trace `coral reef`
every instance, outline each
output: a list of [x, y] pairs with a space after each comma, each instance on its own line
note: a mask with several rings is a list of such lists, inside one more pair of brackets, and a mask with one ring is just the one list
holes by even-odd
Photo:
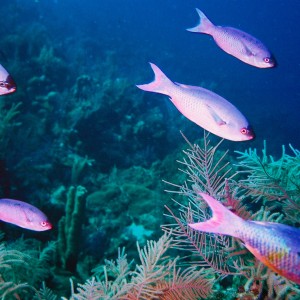
[[[174, 238], [173, 247], [192, 253], [192, 262], [197, 265], [206, 266], [213, 270], [220, 279], [232, 274], [233, 278], [240, 276], [244, 279], [240, 286], [244, 286], [245, 294], [240, 293], [237, 299], [257, 299], [281, 299], [285, 296], [291, 299], [299, 292], [296, 284], [289, 281], [285, 278], [279, 277], [263, 265], [258, 263], [255, 258], [248, 254], [241, 243], [230, 237], [204, 233], [193, 230], [186, 224], [200, 222], [210, 218], [209, 214], [204, 203], [198, 200], [195, 191], [195, 186], [199, 189], [221, 199], [224, 205], [236, 214], [246, 219], [264, 221], [286, 223], [296, 226], [298, 222], [294, 216], [299, 214], [300, 209], [298, 205], [300, 192], [295, 175], [299, 173], [299, 152], [290, 146], [295, 156], [289, 156], [284, 151], [281, 159], [277, 161], [266, 156], [266, 144], [263, 150], [264, 156], [262, 160], [257, 156], [256, 150], [250, 150], [240, 154], [238, 167], [233, 171], [226, 160], [227, 153], [216, 155], [218, 144], [211, 147], [208, 135], [204, 135], [203, 148], [195, 144], [188, 143], [190, 148], [184, 152], [185, 157], [181, 163], [184, 167], [182, 171], [188, 176], [182, 185], [170, 184], [178, 189], [174, 191], [175, 195], [181, 195], [185, 200], [174, 199], [176, 209], [179, 213], [168, 207], [169, 216], [174, 222], [163, 226], [164, 231], [169, 232]], [[260, 206], [255, 205], [249, 208], [249, 196], [253, 197], [253, 201], [260, 202]], [[289, 217], [289, 209], [285, 209], [286, 204], [285, 199], [288, 203], [288, 207], [292, 206], [294, 211]], [[272, 205], [276, 201], [276, 206]]]
[[[85, 283], [79, 285], [76, 293], [73, 288], [70, 300], [81, 299], [139, 299], [143, 300], [158, 299], [184, 299], [191, 300], [201, 298], [205, 298], [211, 293], [212, 277], [203, 269], [199, 269], [195, 267], [190, 267], [182, 271], [176, 265], [178, 262], [178, 258], [171, 258], [165, 255], [171, 241], [168, 235], [164, 235], [156, 242], [152, 241], [148, 241], [146, 246], [142, 248], [137, 244], [140, 262], [132, 269], [132, 263], [128, 263], [124, 250], [119, 250], [118, 260], [106, 261], [105, 266], [100, 266], [94, 269], [94, 276]], [[98, 279], [103, 277], [103, 281]]]

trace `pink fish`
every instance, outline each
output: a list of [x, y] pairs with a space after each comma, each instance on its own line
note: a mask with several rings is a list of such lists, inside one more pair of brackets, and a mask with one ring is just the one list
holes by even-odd
[[15, 92], [16, 90], [16, 85], [14, 81], [11, 76], [1, 64], [0, 65], [0, 95], [3, 95]]
[[237, 108], [229, 102], [220, 96], [206, 89], [199, 87], [186, 85], [172, 82], [156, 65], [150, 63], [155, 75], [154, 81], [148, 84], [141, 85], [137, 85], [137, 87], [143, 90], [163, 94], [169, 96], [172, 102], [181, 113], [190, 120], [205, 129], [223, 138], [234, 141], [242, 141], [254, 139], [254, 134], [247, 120]]
[[47, 216], [37, 208], [27, 203], [18, 200], [8, 199], [0, 199], [0, 220], [16, 225], [20, 227], [35, 231], [45, 231], [51, 229], [52, 227], [51, 223], [48, 220]]
[[219, 47], [227, 53], [246, 63], [259, 68], [270, 68], [275, 66], [275, 61], [272, 57], [271, 53], [263, 43], [254, 37], [247, 33], [232, 27], [215, 26], [205, 15], [203, 12], [196, 8], [200, 18], [200, 23], [196, 26], [187, 30], [191, 32], [200, 33], [211, 35]]
[[212, 218], [204, 222], [189, 224], [190, 227], [196, 230], [205, 232], [229, 235], [238, 238], [244, 243], [246, 248], [258, 259], [272, 270], [282, 276], [300, 285], [300, 229], [295, 228], [287, 225], [277, 223], [249, 221], [244, 220], [227, 209], [221, 203], [205, 193], [198, 193], [208, 204], [212, 211]]

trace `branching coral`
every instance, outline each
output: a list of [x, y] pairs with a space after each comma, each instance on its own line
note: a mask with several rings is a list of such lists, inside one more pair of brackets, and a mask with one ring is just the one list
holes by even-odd
[[[41, 285], [41, 281], [47, 278], [49, 274], [49, 257], [54, 253], [54, 246], [52, 243], [42, 251], [34, 250], [28, 251], [28, 249], [25, 250], [26, 246], [26, 242], [22, 239], [10, 246], [3, 245], [4, 243], [0, 244], [0, 293], [1, 299], [32, 299], [36, 293], [35, 286]], [[9, 248], [19, 249], [21, 250], [12, 250]], [[30, 243], [30, 240], [26, 241]]]
[[[202, 149], [199, 145], [193, 145], [189, 143], [190, 149], [184, 152], [186, 157], [180, 163], [185, 167], [182, 171], [188, 176], [185, 182], [182, 186], [172, 184], [180, 191], [171, 191], [186, 196], [188, 201], [184, 201], [174, 200], [179, 210], [179, 215], [175, 214], [170, 208], [166, 206], [169, 212], [168, 216], [175, 220], [175, 224], [162, 226], [166, 232], [171, 232], [174, 237], [173, 247], [180, 249], [193, 252], [193, 262], [199, 265], [212, 267], [219, 275], [225, 276], [231, 274], [244, 274], [243, 268], [244, 263], [240, 256], [233, 256], [231, 252], [236, 252], [240, 247], [233, 242], [232, 238], [218, 235], [208, 234], [192, 230], [187, 224], [201, 221], [210, 218], [205, 204], [198, 200], [195, 192], [193, 186], [212, 195], [216, 196], [224, 192], [226, 184], [225, 177], [229, 179], [235, 176], [230, 167], [229, 162], [225, 160], [227, 152], [217, 155], [217, 149], [220, 143], [215, 146], [211, 146], [208, 138], [209, 134], [205, 133]], [[227, 204], [233, 206], [238, 207], [235, 200], [227, 195]], [[242, 211], [243, 207], [240, 205], [238, 210]]]
[[282, 155], [280, 159], [275, 160], [271, 155], [267, 155], [267, 151], [266, 142], [264, 142], [264, 146], [262, 150], [262, 157], [259, 156], [256, 149], [250, 149], [244, 152], [238, 152], [240, 161], [237, 166], [241, 169], [238, 173], [242, 174], [246, 174], [247, 178], [239, 181], [238, 185], [240, 190], [245, 195], [242, 197], [250, 196], [255, 201], [262, 200], [264, 204], [271, 201], [277, 202], [277, 207], [279, 202], [280, 208], [289, 220], [293, 223], [299, 222], [300, 214], [300, 152], [289, 145], [292, 155], [287, 154], [284, 146], [282, 146]]
[[[227, 153], [217, 156], [217, 148], [219, 144], [215, 147], [209, 146], [208, 135], [205, 134], [202, 148], [188, 142], [190, 149], [184, 152], [185, 157], [181, 163], [184, 167], [181, 171], [187, 176], [185, 181], [182, 185], [170, 184], [177, 189], [171, 192], [184, 197], [179, 199], [173, 199], [178, 212], [168, 207], [168, 216], [172, 220], [171, 224], [164, 225], [163, 228], [166, 232], [170, 232], [174, 239], [172, 246], [178, 249], [192, 252], [190, 259], [193, 264], [210, 267], [221, 278], [228, 275], [242, 275], [250, 282], [255, 282], [255, 278], [262, 280], [260, 294], [266, 286], [276, 299], [282, 299], [277, 295], [292, 295], [297, 289], [295, 285], [282, 278], [282, 289], [276, 290], [271, 279], [274, 273], [263, 267], [265, 274], [259, 277], [254, 271], [256, 264], [255, 258], [248, 254], [241, 244], [232, 238], [213, 234], [208, 234], [193, 230], [186, 224], [202, 222], [210, 218], [210, 214], [205, 203], [197, 197], [195, 190], [200, 190], [218, 199], [229, 209], [243, 218], [264, 221], [289, 222], [295, 226], [297, 219], [300, 193], [298, 180], [299, 176], [299, 152], [291, 147], [295, 156], [289, 156], [283, 151], [282, 158], [276, 161], [267, 155], [264, 147], [262, 160], [257, 155], [255, 150], [243, 153], [239, 152], [241, 161], [237, 172], [230, 171], [227, 160]], [[263, 206], [254, 213], [250, 212], [245, 203], [251, 197]], [[246, 179], [235, 181], [236, 177], [240, 179], [245, 172], [248, 176]], [[277, 207], [273, 207], [277, 199]], [[293, 207], [293, 214], [289, 213]], [[272, 203], [272, 207], [267, 206]]]
[[128, 263], [125, 252], [120, 250], [117, 261], [106, 261], [106, 265], [102, 268], [98, 267], [94, 270], [95, 276], [79, 286], [76, 293], [72, 288], [71, 300], [97, 299], [102, 300], [108, 299], [112, 300], [129, 299], [149, 300], [160, 299], [181, 299], [192, 300], [200, 298], [205, 298], [211, 292], [212, 280], [210, 273], [204, 273], [204, 270], [196, 267], [191, 267], [182, 271], [176, 267], [178, 259], [173, 259], [166, 255], [166, 252], [169, 248], [171, 241], [170, 236], [165, 234], [160, 238], [158, 242], [148, 241], [146, 246], [142, 248], [137, 244], [141, 264], [137, 264], [133, 272], [130, 268], [133, 263]]

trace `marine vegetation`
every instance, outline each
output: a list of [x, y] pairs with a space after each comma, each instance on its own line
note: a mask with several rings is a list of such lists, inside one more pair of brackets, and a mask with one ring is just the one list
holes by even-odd
[[157, 241], [147, 241], [147, 243], [142, 249], [137, 242], [140, 264], [136, 264], [133, 268], [133, 262], [128, 262], [124, 249], [120, 250], [116, 261], [112, 260], [106, 260], [105, 265], [97, 267], [93, 270], [94, 276], [83, 284], [79, 284], [76, 293], [72, 284], [72, 294], [69, 300], [88, 299], [139, 299], [144, 300], [149, 299], [196, 299], [200, 297], [205, 298], [211, 293], [212, 281], [212, 277], [210, 273], [201, 268], [191, 266], [183, 270], [176, 266], [179, 258], [173, 258], [165, 254], [170, 246], [171, 240], [169, 235], [165, 234]]
[[[192, 230], [187, 224], [208, 220], [211, 214], [206, 204], [198, 198], [194, 187], [213, 196], [234, 213], [246, 220], [271, 221], [298, 227], [300, 192], [299, 188], [300, 152], [290, 145], [291, 155], [283, 148], [283, 154], [278, 160], [267, 154], [265, 142], [261, 157], [255, 148], [242, 152], [237, 152], [238, 162], [227, 152], [220, 149], [221, 141], [214, 146], [211, 143], [209, 134], [205, 132], [204, 139], [193, 145], [184, 136], [189, 148], [183, 151], [183, 155], [178, 161], [180, 168], [171, 179], [183, 183], [165, 182], [171, 188], [166, 190], [174, 194], [173, 203], [166, 204], [166, 224], [161, 227], [166, 232], [156, 241], [148, 239], [147, 231], [140, 224], [144, 221], [136, 219], [136, 225], [131, 225], [131, 230], [144, 232], [144, 246], [138, 241], [136, 254], [129, 252], [132, 259], [128, 259], [128, 254], [125, 248], [119, 247], [117, 259], [106, 259], [98, 265], [93, 261], [83, 261], [78, 250], [78, 236], [72, 231], [76, 226], [78, 234], [85, 227], [79, 214], [83, 214], [85, 201], [97, 201], [100, 191], [85, 199], [86, 189], [81, 186], [73, 186], [61, 192], [66, 198], [66, 216], [62, 218], [59, 227], [59, 237], [58, 242], [43, 248], [34, 240], [18, 240], [14, 243], [6, 244], [2, 243], [0, 251], [2, 269], [0, 295], [4, 299], [59, 299], [58, 294], [65, 299], [75, 300], [92, 299], [223, 299], [296, 299], [300, 289], [298, 285], [274, 273], [248, 252], [242, 243], [231, 237]], [[120, 191], [116, 193], [116, 174], [112, 178], [112, 183], [106, 186], [105, 197], [118, 197]], [[166, 166], [173, 167], [172, 158], [168, 158], [160, 164], [161, 168]], [[143, 185], [151, 178], [145, 174], [138, 179]], [[69, 293], [65, 288], [70, 277]], [[122, 188], [129, 190], [128, 184], [124, 182]], [[147, 195], [146, 190], [139, 195]]]
[[255, 149], [250, 149], [244, 153], [238, 152], [240, 162], [232, 167], [226, 159], [226, 152], [219, 156], [217, 149], [220, 143], [212, 147], [207, 134], [203, 141], [203, 146], [189, 144], [190, 149], [184, 151], [185, 158], [179, 163], [183, 165], [182, 171], [188, 176], [183, 185], [170, 184], [175, 188], [174, 194], [182, 196], [184, 200], [173, 199], [176, 210], [167, 206], [168, 216], [173, 220], [172, 224], [163, 226], [164, 230], [174, 237], [172, 247], [192, 253], [190, 260], [193, 265], [208, 267], [214, 271], [217, 277], [221, 279], [233, 274], [232, 283], [238, 283], [246, 293], [253, 293], [254, 285], [256, 290], [253, 297], [268, 297], [272, 299], [282, 299], [283, 295], [294, 296], [300, 291], [297, 285], [283, 277], [278, 276], [263, 265], [247, 252], [242, 244], [237, 240], [227, 236], [205, 233], [193, 230], [186, 224], [201, 222], [211, 218], [206, 204], [197, 197], [197, 190], [207, 193], [220, 200], [225, 207], [244, 219], [250, 220], [274, 222], [292, 225], [297, 228], [300, 224], [295, 217], [300, 213], [300, 183], [299, 179], [300, 165], [300, 152], [291, 146], [292, 156], [287, 154], [284, 147], [282, 157], [277, 160], [267, 155], [265, 143], [261, 158]]

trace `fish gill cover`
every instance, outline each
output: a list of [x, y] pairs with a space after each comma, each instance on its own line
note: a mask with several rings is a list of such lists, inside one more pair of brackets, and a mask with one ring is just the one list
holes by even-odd
[[[297, 298], [299, 286], [277, 276], [247, 252], [241, 243], [230, 238], [192, 232], [187, 226], [188, 220], [201, 221], [210, 217], [210, 212], [196, 199], [192, 184], [196, 184], [246, 219], [278, 222], [299, 228], [299, 150], [300, 146], [299, 123], [299, 38], [295, 32], [299, 26], [300, 1], [220, 1], [143, 1], [139, 0], [95, 1], [63, 0], [35, 1], [3, 0], [1, 7], [0, 62], [17, 83], [17, 92], [0, 98], [0, 176], [1, 198], [21, 199], [44, 211], [53, 225], [53, 231], [36, 234], [1, 223], [2, 241], [0, 249], [0, 296], [30, 300], [39, 289], [37, 298], [56, 299], [60, 296], [72, 299], [194, 299], [201, 297], [235, 299], [265, 297], [280, 299], [285, 296]], [[142, 93], [135, 84], [152, 81], [146, 65], [149, 61], [157, 63], [174, 81], [197, 86], [201, 86], [225, 97], [246, 114], [256, 133], [256, 139], [249, 142], [237, 143], [225, 141], [220, 144], [218, 137], [203, 135], [203, 130], [183, 117], [165, 96]], [[257, 69], [238, 60], [219, 49], [208, 35], [198, 36], [185, 31], [199, 21], [195, 7], [202, 9], [214, 24], [238, 28], [256, 37], [267, 45], [279, 65], [271, 69]], [[173, 205], [164, 189], [175, 191]], [[163, 216], [163, 205], [168, 205], [170, 218]], [[188, 151], [179, 130], [189, 139]], [[162, 179], [172, 183], [174, 188], [164, 184]], [[163, 223], [166, 233], [163, 237], [160, 227]], [[69, 282], [70, 276], [74, 278], [72, 291]], [[219, 279], [213, 286], [212, 278]]]

